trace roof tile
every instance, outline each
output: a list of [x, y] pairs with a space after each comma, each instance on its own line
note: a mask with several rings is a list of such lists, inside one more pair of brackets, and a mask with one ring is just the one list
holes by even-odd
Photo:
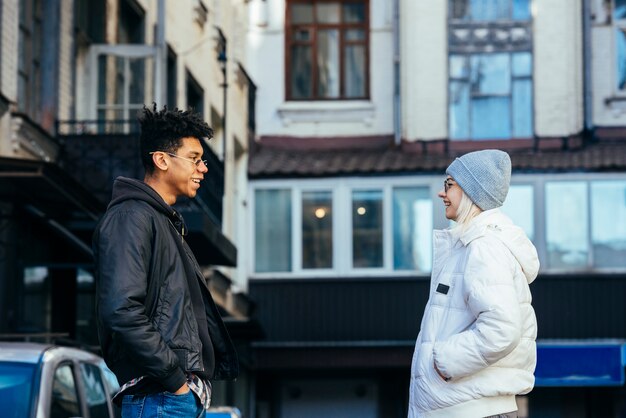
[[[456, 155], [444, 154], [424, 154], [415, 149], [408, 150], [401, 147], [380, 149], [370, 148], [344, 149], [293, 149], [259, 144], [250, 157], [248, 170], [251, 178], [286, 177], [316, 177], [346, 175], [361, 175], [387, 173], [443, 172]], [[589, 143], [577, 150], [509, 150], [515, 171], [626, 171], [626, 141]]]

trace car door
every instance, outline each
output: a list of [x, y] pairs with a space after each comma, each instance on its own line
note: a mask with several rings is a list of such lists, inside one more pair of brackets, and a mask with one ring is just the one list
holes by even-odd
[[74, 364], [69, 361], [65, 361], [58, 364], [54, 370], [52, 377], [51, 393], [50, 397], [49, 418], [66, 418], [83, 417], [82, 409], [79, 394], [76, 378], [74, 371]]
[[111, 418], [114, 416], [110, 400], [111, 396], [106, 387], [101, 369], [95, 364], [88, 362], [79, 362], [78, 366], [81, 385], [81, 393], [84, 398], [84, 404], [87, 410], [89, 418]]

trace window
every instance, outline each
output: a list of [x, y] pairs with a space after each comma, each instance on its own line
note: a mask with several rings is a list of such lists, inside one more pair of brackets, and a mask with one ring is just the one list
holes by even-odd
[[119, 2], [119, 20], [117, 30], [118, 44], [143, 44], [145, 41], [145, 28], [144, 30], [145, 13], [139, 4], [133, 0], [123, 0]]
[[528, 138], [533, 136], [532, 54], [529, 0], [492, 0], [488, 1], [450, 0], [449, 31], [449, 135], [451, 139], [474, 140]]
[[204, 115], [204, 92], [200, 85], [191, 74], [188, 70], [186, 76], [187, 81], [186, 86], [187, 104], [188, 108], [193, 108], [198, 114]]
[[332, 192], [328, 191], [310, 191], [302, 193], [302, 264], [304, 269], [327, 268], [332, 268], [333, 260], [332, 219], [333, 215], [332, 206]]
[[626, 269], [626, 180], [597, 180], [591, 181], [547, 182], [546, 187], [546, 238], [548, 269]]
[[617, 75], [616, 80], [616, 86], [618, 91], [622, 92], [626, 92], [626, 0], [613, 0], [613, 19], [615, 30], [615, 46], [616, 68]]
[[18, 321], [18, 326], [31, 332], [49, 332], [51, 319], [51, 280], [49, 268], [42, 266], [32, 266], [24, 268], [23, 279], [21, 285], [21, 291], [22, 299], [20, 302]]
[[289, 0], [287, 4], [286, 35], [286, 91], [288, 100], [359, 99], [363, 99], [369, 97], [368, 72], [369, 17], [367, 0]]
[[432, 250], [433, 208], [429, 187], [398, 187], [393, 189], [393, 240], [394, 270], [412, 270], [422, 272], [430, 272], [432, 262]]
[[136, 122], [136, 115], [143, 107], [144, 103], [151, 103], [154, 99], [155, 75], [153, 70], [155, 50], [151, 47], [144, 45], [100, 45], [90, 47], [90, 62], [97, 70], [92, 84], [93, 94], [91, 95], [96, 113], [94, 119], [100, 121], [98, 128], [101, 133], [128, 133], [133, 128], [132, 124]]
[[177, 107], [177, 97], [178, 93], [177, 78], [177, 57], [174, 51], [168, 45], [167, 64], [167, 104], [168, 108], [173, 109]]
[[383, 267], [383, 196], [381, 190], [364, 190], [352, 192], [352, 234], [353, 268]]
[[510, 217], [514, 224], [522, 228], [530, 240], [534, 240], [535, 233], [534, 228], [535, 224], [534, 213], [534, 189], [533, 185], [511, 185], [507, 196], [501, 210]]
[[271, 272], [291, 271], [292, 266], [291, 259], [291, 190], [285, 189], [268, 189], [266, 190], [257, 190], [255, 194], [255, 264], [257, 272]]
[[[253, 241], [255, 258], [254, 273], [257, 277], [285, 277], [404, 276], [430, 273], [432, 266], [432, 231], [457, 225], [445, 218], [443, 205], [436, 194], [441, 188], [442, 174], [391, 177], [345, 178], [252, 181], [255, 237]], [[626, 271], [626, 175], [602, 173], [544, 174], [516, 174], [501, 211], [523, 230], [538, 249], [542, 272]]]
[[585, 267], [588, 263], [589, 250], [588, 229], [588, 212], [587, 183], [582, 181], [571, 182], [550, 182], [546, 184], [546, 243], [548, 254], [548, 267], [560, 269]]
[[99, 342], [97, 333], [95, 309], [95, 279], [93, 273], [82, 269], [77, 269], [76, 278], [77, 284], [76, 307], [76, 319], [75, 338], [80, 341], [87, 344], [98, 345]]
[[466, 21], [484, 22], [497, 20], [502, 21], [510, 20], [517, 21], [524, 21], [530, 19], [530, 0], [451, 0], [450, 5], [451, 9], [450, 13], [452, 19]]
[[32, 416], [30, 413], [31, 402], [32, 384], [35, 380], [35, 365], [26, 363], [16, 362], [0, 361], [0, 376], [2, 376], [0, 387], [0, 410], [3, 411], [3, 415], [9, 417], [28, 417]]
[[80, 368], [82, 380], [84, 384], [84, 390], [86, 398], [86, 402], [89, 412], [89, 416], [95, 418], [107, 418], [109, 414], [107, 402], [107, 397], [99, 367], [91, 364], [81, 363]]
[[42, 32], [43, 21], [42, 0], [20, 0], [19, 27], [19, 38], [18, 71], [18, 98], [17, 102], [19, 109], [27, 114], [36, 121], [40, 120], [42, 87], [42, 68], [41, 64], [43, 31]]
[[626, 268], [626, 180], [622, 181], [596, 181], [591, 183], [591, 242], [594, 258], [594, 266], [609, 268]]
[[405, 274], [428, 273], [431, 268], [432, 249], [433, 207], [430, 184], [415, 186], [415, 181], [392, 184], [383, 178], [365, 182], [355, 179], [339, 179], [297, 182], [277, 187], [278, 182], [270, 181], [254, 187], [254, 250], [255, 258], [254, 273], [262, 275], [269, 272], [274, 276], [283, 274], [324, 275], [340, 275], [387, 274], [396, 271]]
[[105, 25], [104, 21], [106, 14], [105, 9], [106, 7], [105, 0], [77, 0], [75, 3], [75, 19], [77, 32], [84, 38], [86, 42], [93, 43], [105, 43]]
[[155, 78], [154, 65], [156, 52], [153, 47], [145, 44], [145, 13], [138, 3], [132, 0], [124, 0], [119, 3], [119, 8], [116, 45], [91, 45], [89, 56], [89, 72], [95, 73], [92, 77], [91, 109], [95, 109], [95, 114], [91, 117], [99, 121], [97, 128], [100, 133], [128, 133], [136, 129], [136, 116], [143, 107], [144, 103], [150, 103], [154, 101]]
[[55, 371], [52, 386], [52, 394], [50, 406], [50, 418], [68, 418], [82, 415], [80, 409], [76, 385], [72, 367], [68, 364], [60, 365]]
[[449, 59], [450, 75], [450, 134], [453, 139], [496, 139], [532, 137], [532, 84], [530, 79], [532, 55], [526, 51], [519, 53], [501, 53], [466, 55], [451, 55]]

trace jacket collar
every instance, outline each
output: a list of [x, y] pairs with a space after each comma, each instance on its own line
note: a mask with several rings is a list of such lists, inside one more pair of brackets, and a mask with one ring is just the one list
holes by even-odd
[[469, 225], [464, 227], [460, 226], [452, 229], [451, 231], [456, 231], [451, 235], [456, 239], [460, 240], [463, 245], [466, 246], [474, 240], [483, 236], [487, 233], [487, 228], [497, 228], [497, 225], [494, 223], [501, 214], [499, 207], [482, 212], [470, 221]]

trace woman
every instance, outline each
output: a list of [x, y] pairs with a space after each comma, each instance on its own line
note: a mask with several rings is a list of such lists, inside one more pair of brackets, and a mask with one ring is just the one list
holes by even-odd
[[536, 249], [520, 228], [515, 226], [498, 208], [503, 204], [509, 189], [511, 164], [508, 154], [497, 150], [485, 150], [467, 154], [457, 159], [448, 167], [443, 190], [437, 195], [443, 200], [446, 217], [457, 222], [454, 228], [433, 232], [433, 266], [429, 300], [426, 306], [413, 357], [410, 387], [409, 418], [426, 417], [464, 418], [501, 417], [517, 417], [515, 395], [528, 393], [533, 388], [536, 359], [536, 318], [532, 307], [529, 285], [536, 277], [539, 267]]

